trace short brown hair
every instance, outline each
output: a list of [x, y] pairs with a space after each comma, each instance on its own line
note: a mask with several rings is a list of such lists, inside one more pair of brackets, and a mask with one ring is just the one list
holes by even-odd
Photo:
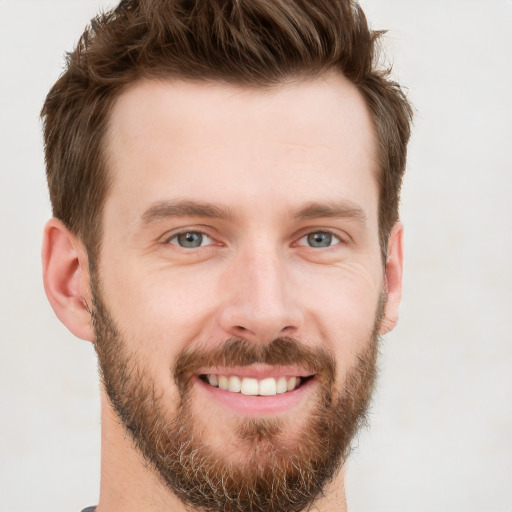
[[83, 240], [92, 261], [98, 254], [101, 238], [101, 212], [110, 183], [105, 161], [105, 134], [110, 111], [116, 99], [126, 86], [142, 78], [177, 78], [185, 80], [223, 82], [253, 87], [264, 87], [278, 84], [295, 77], [308, 78], [333, 70], [341, 73], [355, 85], [364, 97], [372, 115], [377, 139], [380, 170], [379, 227], [381, 248], [385, 251], [390, 230], [398, 218], [399, 195], [406, 162], [406, 148], [410, 133], [412, 110], [400, 86], [389, 78], [389, 72], [378, 68], [377, 43], [382, 33], [369, 29], [364, 13], [355, 0], [122, 0], [118, 7], [93, 19], [83, 34], [74, 51], [68, 54], [66, 69], [47, 96], [42, 112], [48, 184], [54, 215]]

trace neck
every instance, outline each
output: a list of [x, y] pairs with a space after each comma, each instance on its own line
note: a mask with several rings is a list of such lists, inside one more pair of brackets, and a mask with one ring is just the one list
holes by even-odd
[[[160, 480], [152, 468], [144, 459], [137, 449], [112, 409], [103, 392], [102, 394], [102, 436], [101, 479], [99, 503], [95, 512], [190, 512], [190, 508], [185, 506]], [[347, 512], [344, 482], [344, 469], [325, 487], [322, 497], [308, 510], [312, 512]]]

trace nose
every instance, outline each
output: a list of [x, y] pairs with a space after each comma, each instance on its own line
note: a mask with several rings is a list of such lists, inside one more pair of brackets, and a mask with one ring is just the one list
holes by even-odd
[[219, 326], [230, 336], [243, 338], [257, 343], [268, 343], [279, 337], [296, 335], [302, 323], [302, 309], [300, 305], [300, 298], [286, 261], [286, 257], [273, 250], [260, 250], [236, 259], [224, 275], [221, 294], [224, 298], [219, 314]]

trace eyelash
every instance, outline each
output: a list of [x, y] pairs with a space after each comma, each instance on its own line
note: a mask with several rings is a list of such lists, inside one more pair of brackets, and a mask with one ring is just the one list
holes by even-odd
[[[333, 231], [326, 229], [321, 229], [319, 230], [314, 230], [304, 234], [298, 240], [295, 244], [297, 245], [304, 246], [308, 247], [312, 249], [327, 249], [335, 246], [339, 244], [343, 244], [344, 242], [342, 238], [339, 234], [333, 232]], [[300, 244], [299, 242], [306, 239], [312, 235], [316, 235], [318, 234], [325, 234], [337, 240], [337, 242], [323, 247], [322, 246], [316, 247], [310, 246], [312, 245]]]
[[[347, 241], [340, 235], [328, 229], [316, 229], [302, 234], [298, 240], [291, 245], [298, 246], [307, 247], [311, 249], [328, 249], [336, 246], [340, 244], [346, 245]], [[205, 248], [209, 246], [216, 245], [214, 238], [205, 232], [199, 229], [191, 229], [178, 232], [165, 239], [164, 244], [168, 244], [176, 246], [186, 250], [198, 249]], [[320, 246], [316, 247], [306, 244], [308, 243], [301, 244], [300, 242], [310, 236], [317, 234], [326, 234], [338, 241], [327, 246]], [[173, 243], [173, 241], [178, 239], [178, 237], [185, 235], [192, 235], [192, 234], [202, 236], [201, 245], [195, 247], [186, 247], [177, 243]], [[205, 236], [211, 241], [205, 245], [202, 245], [203, 239]]]
[[[209, 239], [212, 243], [214, 241], [212, 237], [206, 233], [200, 230], [187, 230], [177, 233], [176, 233], [166, 239], [165, 243], [168, 244], [175, 245], [184, 249], [196, 249], [206, 247], [214, 244], [210, 243], [203, 245], [202, 244], [204, 236]], [[173, 240], [177, 240], [179, 236], [193, 235], [201, 235], [201, 245], [194, 247], [186, 247], [177, 243], [173, 243]]]

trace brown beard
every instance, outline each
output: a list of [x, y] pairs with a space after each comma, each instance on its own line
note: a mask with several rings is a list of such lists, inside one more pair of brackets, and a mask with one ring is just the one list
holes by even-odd
[[[218, 348], [209, 350], [184, 350], [177, 359], [172, 373], [179, 393], [180, 403], [173, 418], [169, 419], [160, 391], [141, 364], [141, 358], [127, 352], [125, 344], [107, 308], [102, 302], [96, 284], [93, 291], [94, 298], [92, 315], [95, 332], [95, 346], [104, 387], [111, 403], [137, 448], [164, 483], [190, 509], [212, 512], [297, 512], [307, 509], [320, 497], [325, 486], [337, 473], [348, 455], [351, 439], [363, 423], [375, 382], [378, 336], [385, 300], [381, 298], [377, 311], [373, 332], [340, 389], [335, 388], [336, 365], [333, 356], [323, 348], [311, 348], [292, 338], [279, 338], [266, 345], [257, 345], [242, 339], [229, 339]], [[316, 404], [293, 442], [287, 439], [287, 423], [282, 420], [269, 418], [240, 419], [234, 438], [243, 449], [243, 458], [235, 459], [226, 441], [225, 454], [216, 452], [202, 440], [196, 426], [201, 423], [193, 414], [191, 400], [192, 380], [199, 368], [218, 366], [243, 366], [255, 363], [274, 365], [298, 365], [314, 374], [319, 383]]]

